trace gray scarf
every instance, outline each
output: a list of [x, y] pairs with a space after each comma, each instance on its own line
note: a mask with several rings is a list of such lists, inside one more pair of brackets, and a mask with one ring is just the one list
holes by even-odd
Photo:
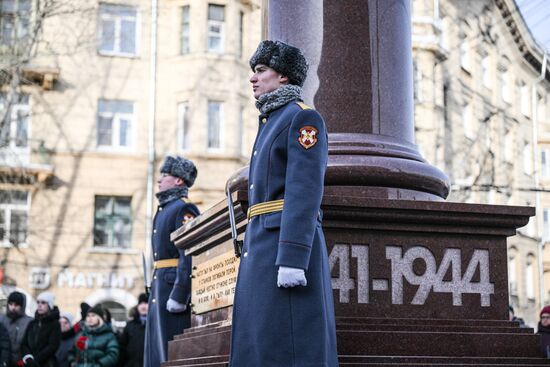
[[157, 193], [156, 196], [159, 202], [159, 205], [163, 205], [171, 201], [182, 198], [183, 197], [187, 198], [188, 196], [188, 187], [186, 186], [179, 186], [163, 191]]
[[280, 87], [272, 92], [266, 93], [260, 96], [256, 102], [256, 106], [262, 114], [266, 114], [287, 104], [290, 102], [298, 100], [302, 100], [301, 96], [302, 90], [299, 86], [288, 84]]

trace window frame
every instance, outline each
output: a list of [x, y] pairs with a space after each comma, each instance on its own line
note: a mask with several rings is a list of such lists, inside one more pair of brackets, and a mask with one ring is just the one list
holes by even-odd
[[189, 102], [183, 101], [178, 103], [177, 108], [177, 115], [178, 137], [178, 147], [180, 151], [185, 152], [189, 151], [191, 148], [190, 129], [191, 126], [189, 122]]
[[[141, 19], [141, 15], [137, 6], [132, 6], [132, 5], [101, 2], [99, 5], [99, 9], [97, 33], [97, 50], [99, 55], [106, 56], [111, 56], [133, 58], [139, 57], [140, 49]], [[135, 15], [133, 18], [135, 26], [134, 53], [125, 52], [120, 50], [122, 36], [121, 23], [124, 17], [127, 19], [132, 17], [126, 16], [119, 16], [119, 15], [102, 11], [102, 6], [114, 6], [116, 7], [133, 9], [135, 11]], [[114, 27], [114, 39], [113, 50], [102, 50], [103, 32], [103, 20], [113, 20], [115, 24]]]
[[[92, 248], [97, 249], [120, 249], [124, 250], [131, 249], [132, 247], [133, 224], [134, 214], [132, 208], [132, 196], [112, 195], [94, 195], [94, 216], [92, 232], [93, 233], [92, 240]], [[107, 233], [108, 227], [105, 231], [109, 239], [108, 243], [102, 244], [96, 244], [96, 232], [98, 229], [98, 225], [97, 202], [98, 198], [106, 198], [110, 201], [111, 211], [108, 217], [117, 217], [117, 214], [114, 213], [114, 201], [117, 199], [128, 199], [128, 203], [130, 212], [128, 220], [130, 228], [129, 229], [129, 236], [127, 240], [128, 242], [127, 246], [114, 245], [114, 232], [116, 232], [114, 228], [111, 228], [111, 232]], [[106, 224], [106, 228], [107, 226], [110, 224]]]
[[[9, 192], [12, 191], [18, 191], [26, 193], [26, 204], [0, 203], [0, 211], [4, 211], [5, 219], [4, 217], [5, 233], [4, 238], [0, 238], [0, 248], [11, 248], [16, 247], [20, 248], [29, 246], [28, 235], [29, 237], [29, 224], [30, 220], [31, 200], [31, 196], [29, 190], [0, 190]], [[27, 215], [26, 222], [26, 228], [25, 241], [17, 244], [13, 244], [10, 240], [11, 230], [12, 225], [11, 220], [12, 211], [14, 210], [25, 211]]]
[[[226, 33], [225, 29], [226, 15], [226, 6], [222, 4], [208, 3], [207, 6], [207, 18], [206, 41], [206, 48], [208, 53], [219, 54], [224, 54], [225, 50], [225, 41]], [[222, 21], [210, 19], [210, 6], [214, 6], [223, 8], [223, 19]], [[215, 34], [219, 34], [219, 49], [212, 49], [210, 46], [210, 39], [216, 35], [211, 31], [211, 26], [219, 26], [220, 32]]]
[[[29, 6], [29, 11], [23, 11], [19, 9], [20, 0], [11, 0], [15, 2], [13, 11], [3, 11], [0, 4], [0, 47], [13, 47], [19, 42], [25, 42], [30, 35], [32, 30], [33, 12], [33, 1], [28, 0]], [[5, 24], [11, 24], [10, 37], [3, 37]], [[27, 32], [20, 36], [16, 33], [22, 29], [26, 29]], [[21, 24], [23, 19], [27, 19], [27, 24], [25, 28]]]
[[[224, 141], [224, 102], [217, 100], [207, 100], [207, 131], [206, 138], [207, 136], [206, 145], [207, 151], [210, 153], [218, 153], [223, 151], [224, 147], [223, 143]], [[210, 138], [211, 124], [210, 105], [213, 104], [218, 104], [219, 106], [218, 114], [219, 120], [218, 135], [218, 139], [219, 147], [211, 147], [210, 144], [211, 139]]]
[[[0, 146], [0, 161], [9, 164], [13, 163], [22, 164], [26, 164], [30, 163], [31, 148], [30, 144], [32, 133], [32, 118], [31, 95], [25, 93], [14, 97], [18, 99], [17, 103], [13, 103], [9, 106], [1, 107], [5, 98], [0, 94], [0, 115], [3, 114], [6, 108], [8, 109], [9, 131], [8, 143], [4, 146]], [[26, 145], [20, 146], [17, 145], [17, 135], [19, 123], [19, 115], [20, 111], [24, 113], [26, 121]], [[21, 103], [22, 99], [27, 101]]]
[[[118, 151], [129, 152], [134, 150], [136, 129], [136, 103], [132, 101], [122, 100], [100, 99], [98, 101], [96, 124], [96, 149], [102, 151]], [[99, 143], [99, 125], [100, 117], [108, 118], [108, 117], [112, 116], [111, 121], [111, 145], [104, 145]], [[108, 102], [112, 103], [113, 102], [130, 103], [132, 106], [132, 114], [121, 112], [100, 112], [100, 101]], [[128, 136], [129, 144], [127, 145], [120, 145], [120, 121], [125, 118], [130, 121], [130, 131]], [[118, 137], [118, 141], [117, 144], [113, 144], [114, 137]]]
[[[190, 24], [191, 26], [191, 12], [190, 5], [187, 4], [180, 7], [180, 12], [181, 20], [180, 27], [181, 25], [180, 32], [180, 55], [186, 55], [191, 53], [190, 43], [191, 29]], [[187, 23], [185, 20], [184, 13], [187, 9]], [[186, 25], [187, 27], [187, 33], [186, 30]], [[187, 47], [185, 50], [185, 46]]]

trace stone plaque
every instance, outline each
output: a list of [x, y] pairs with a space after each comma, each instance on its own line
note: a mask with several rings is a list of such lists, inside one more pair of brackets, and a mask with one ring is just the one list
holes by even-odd
[[239, 262], [241, 262], [235, 256], [233, 250], [225, 253], [195, 266], [193, 272], [191, 301], [193, 313], [200, 314], [213, 310], [230, 306], [233, 304], [235, 292]]

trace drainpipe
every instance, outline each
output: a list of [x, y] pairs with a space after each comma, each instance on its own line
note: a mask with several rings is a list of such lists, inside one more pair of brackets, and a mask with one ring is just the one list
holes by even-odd
[[[536, 88], [539, 83], [545, 79], [547, 63], [547, 53], [545, 52], [543, 56], [543, 59], [540, 76], [532, 82], [532, 112], [533, 134], [534, 170], [536, 205], [538, 225], [540, 224], [541, 212], [542, 210], [540, 200], [540, 174], [538, 160], [538, 120], [537, 97], [537, 90]], [[544, 229], [543, 231], [538, 246], [539, 285], [539, 295], [540, 309], [544, 308], [544, 294], [545, 296], [544, 281], [543, 257], [546, 238], [544, 238]], [[540, 229], [542, 226], [538, 226]]]
[[[155, 148], [155, 129], [156, 99], [157, 47], [157, 42], [158, 0], [151, 0], [151, 21], [150, 60], [149, 89], [149, 105], [148, 128], [148, 152], [147, 175], [146, 210], [146, 234], [145, 263], [147, 272], [151, 269], [152, 253], [151, 243], [152, 225], [153, 199], [155, 160], [156, 155]], [[150, 284], [145, 285], [150, 287]], [[150, 275], [147, 279], [150, 279]]]

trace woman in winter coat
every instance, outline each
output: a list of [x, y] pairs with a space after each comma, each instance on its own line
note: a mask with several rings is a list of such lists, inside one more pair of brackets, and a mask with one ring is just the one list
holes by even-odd
[[26, 330], [21, 347], [22, 360], [17, 364], [29, 367], [57, 367], [57, 362], [55, 354], [60, 345], [61, 331], [59, 324], [59, 310], [54, 304], [54, 295], [49, 292], [42, 292], [37, 298], [37, 308], [34, 319], [30, 322]]
[[540, 321], [539, 321], [537, 334], [541, 335], [541, 352], [544, 357], [550, 358], [550, 306], [545, 306], [540, 313]]
[[72, 325], [72, 315], [68, 313], [62, 313], [60, 317], [59, 322], [61, 329], [61, 343], [56, 355], [59, 367], [69, 367], [70, 365], [68, 361], [68, 355], [73, 346], [74, 346], [76, 333]]
[[68, 359], [71, 367], [115, 367], [119, 357], [119, 345], [111, 327], [105, 323], [105, 311], [99, 304], [88, 310], [84, 327], [76, 337], [75, 345], [69, 353]]

